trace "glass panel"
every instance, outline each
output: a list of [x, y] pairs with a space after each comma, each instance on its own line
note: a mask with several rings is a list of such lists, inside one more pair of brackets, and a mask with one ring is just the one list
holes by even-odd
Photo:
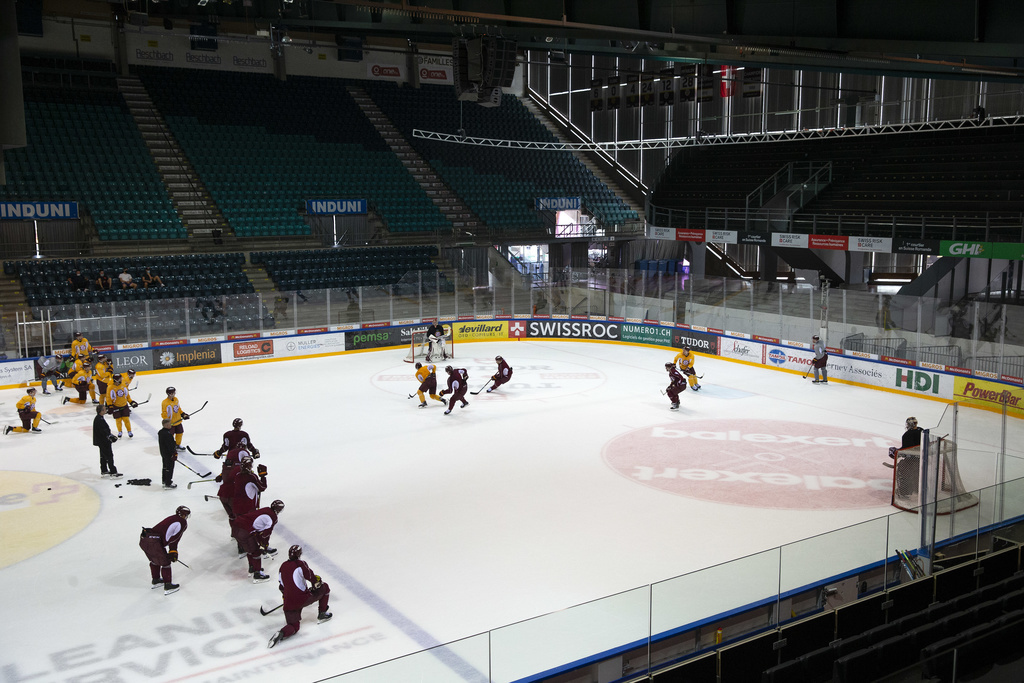
[[825, 576], [837, 575], [856, 570], [875, 563], [884, 563], [886, 556], [886, 542], [889, 524], [887, 519], [879, 518], [786, 545], [781, 548], [780, 592], [784, 595], [820, 582]]
[[462, 683], [487, 681], [489, 634], [482, 634], [415, 653], [355, 671], [325, 679], [342, 683], [379, 683], [383, 681], [404, 681], [420, 683]]
[[628, 644], [646, 640], [649, 630], [651, 592], [646, 586], [492, 631], [491, 640], [492, 664], [492, 682], [497, 683], [510, 683], [553, 668], [599, 655]]
[[[656, 638], [684, 627], [700, 623], [735, 610], [740, 606], [751, 606], [776, 601], [779, 586], [780, 550], [777, 548], [654, 584], [651, 590], [651, 634]], [[742, 633], [729, 633], [728, 638], [738, 637]], [[722, 591], [721, 586], [728, 586], [730, 590]]]

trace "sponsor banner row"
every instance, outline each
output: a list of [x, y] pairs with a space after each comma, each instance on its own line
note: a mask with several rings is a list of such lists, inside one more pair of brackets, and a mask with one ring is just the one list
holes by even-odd
[[891, 238], [856, 236], [820, 235], [804, 233], [764, 233], [724, 230], [685, 229], [649, 226], [646, 232], [647, 238], [679, 241], [769, 245], [774, 247], [890, 253], [909, 253], [960, 257], [1014, 260], [1024, 260], [1024, 244], [1016, 243], [956, 241], [946, 240]]

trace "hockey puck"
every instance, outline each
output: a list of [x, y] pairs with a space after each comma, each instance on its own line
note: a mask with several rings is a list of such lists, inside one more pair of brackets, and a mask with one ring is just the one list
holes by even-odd
[[123, 498], [123, 495], [122, 495], [120, 496], [119, 497], [119, 498]]
[[49, 491], [52, 489], [48, 487], [47, 490], [48, 491]]

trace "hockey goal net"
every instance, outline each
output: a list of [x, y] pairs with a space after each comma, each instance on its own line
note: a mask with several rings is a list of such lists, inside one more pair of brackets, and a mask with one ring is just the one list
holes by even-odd
[[436, 363], [454, 357], [454, 345], [450, 329], [444, 338], [436, 342], [430, 342], [425, 331], [413, 333], [410, 342], [405, 361], [409, 363], [430, 361]]
[[906, 511], [917, 513], [932, 500], [935, 504], [935, 514], [945, 515], [975, 506], [979, 503], [978, 497], [966, 490], [958, 469], [956, 443], [945, 437], [931, 437], [926, 431], [925, 447], [917, 446], [897, 450], [893, 470], [892, 505]]

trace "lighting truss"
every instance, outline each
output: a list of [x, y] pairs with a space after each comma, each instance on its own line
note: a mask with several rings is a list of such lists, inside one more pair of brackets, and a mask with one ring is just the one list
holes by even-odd
[[570, 143], [486, 138], [414, 129], [412, 137], [443, 142], [497, 148], [552, 151], [591, 152], [617, 150], [649, 150], [699, 146], [779, 141], [919, 132], [987, 127], [998, 127], [1024, 125], [1024, 114], [998, 117], [989, 117], [980, 124], [975, 118], [911, 123], [899, 123], [871, 126], [721, 135], [705, 135], [698, 137], [619, 141]]

